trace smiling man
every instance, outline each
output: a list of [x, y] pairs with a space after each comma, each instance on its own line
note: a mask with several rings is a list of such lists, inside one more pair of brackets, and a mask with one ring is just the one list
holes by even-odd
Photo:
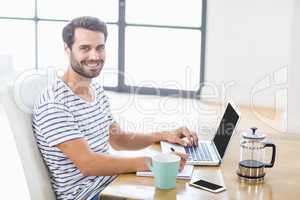
[[[105, 94], [102, 86], [91, 81], [99, 75], [105, 62], [105, 45], [107, 37], [107, 29], [105, 23], [94, 17], [80, 17], [74, 19], [63, 28], [63, 38], [65, 51], [69, 59], [69, 65], [63, 77], [58, 77], [54, 84], [48, 86], [42, 94], [33, 111], [33, 128], [41, 154], [49, 170], [49, 174], [52, 181], [52, 185], [58, 199], [68, 200], [79, 199], [98, 199], [99, 193], [115, 178], [117, 174], [147, 170], [145, 162], [146, 157], [122, 158], [109, 155], [108, 150], [109, 145], [118, 150], [136, 150], [144, 148], [163, 140], [184, 145], [192, 145], [197, 144], [197, 135], [185, 128], [169, 131], [145, 134], [124, 132], [114, 120], [110, 110], [109, 100]], [[181, 158], [181, 168], [185, 163], [187, 156], [183, 154], [178, 154]], [[183, 140], [184, 136], [188, 139], [188, 143]]]

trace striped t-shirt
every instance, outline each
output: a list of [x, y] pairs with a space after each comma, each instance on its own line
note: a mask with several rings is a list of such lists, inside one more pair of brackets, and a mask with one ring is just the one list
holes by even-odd
[[91, 149], [95, 152], [108, 154], [108, 149], [109, 127], [114, 121], [111, 113], [108, 99], [104, 92], [103, 87], [96, 83], [92, 83], [91, 87], [94, 93], [92, 102], [88, 102], [73, 93], [73, 92], [61, 79], [57, 78], [53, 84], [48, 86], [46, 90], [41, 95], [39, 100], [34, 107], [32, 124], [38, 146], [45, 163], [47, 165], [53, 188], [56, 194], [57, 199], [69, 200], [78, 199], [90, 199], [105, 188], [116, 176], [84, 176], [69, 158], [64, 155], [56, 145], [66, 141], [77, 138], [81, 138], [87, 141]]

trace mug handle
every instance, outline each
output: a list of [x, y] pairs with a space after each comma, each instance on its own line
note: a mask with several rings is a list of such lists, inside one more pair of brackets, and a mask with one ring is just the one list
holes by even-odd
[[273, 142], [267, 141], [265, 143], [264, 141], [265, 147], [271, 147], [272, 149], [272, 155], [271, 162], [269, 164], [265, 164], [264, 167], [268, 168], [272, 168], [274, 164], [275, 160], [276, 152], [276, 148], [275, 144], [271, 143]]
[[150, 157], [146, 157], [145, 160], [145, 162], [150, 171], [153, 171], [153, 167], [152, 158]]

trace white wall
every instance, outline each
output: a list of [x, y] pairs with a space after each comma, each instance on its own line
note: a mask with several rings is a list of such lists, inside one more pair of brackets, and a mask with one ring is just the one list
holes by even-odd
[[293, 8], [292, 29], [291, 52], [291, 63], [289, 71], [289, 77], [288, 110], [288, 131], [291, 132], [300, 132], [300, 122], [299, 124], [300, 116], [300, 78], [299, 80], [300, 72], [300, 55], [299, 57], [300, 51], [300, 1], [298, 0], [294, 0]]
[[[240, 104], [250, 105], [251, 97], [253, 97], [254, 106], [282, 107], [286, 105], [287, 87], [287, 68], [289, 65], [289, 55], [291, 26], [292, 0], [228, 0], [224, 1], [218, 0], [208, 0], [207, 33], [206, 77], [206, 81], [217, 85], [233, 83], [226, 91], [225, 95], [230, 97]], [[223, 97], [219, 95], [219, 96], [211, 100], [220, 101]], [[211, 90], [204, 90], [204, 94], [211, 93]]]

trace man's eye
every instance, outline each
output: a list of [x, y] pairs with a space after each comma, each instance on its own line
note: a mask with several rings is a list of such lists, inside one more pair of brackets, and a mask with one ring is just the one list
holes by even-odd
[[102, 46], [97, 47], [97, 51], [100, 51], [105, 49], [105, 46], [104, 45]]
[[85, 51], [89, 50], [89, 47], [81, 47], [80, 49]]

